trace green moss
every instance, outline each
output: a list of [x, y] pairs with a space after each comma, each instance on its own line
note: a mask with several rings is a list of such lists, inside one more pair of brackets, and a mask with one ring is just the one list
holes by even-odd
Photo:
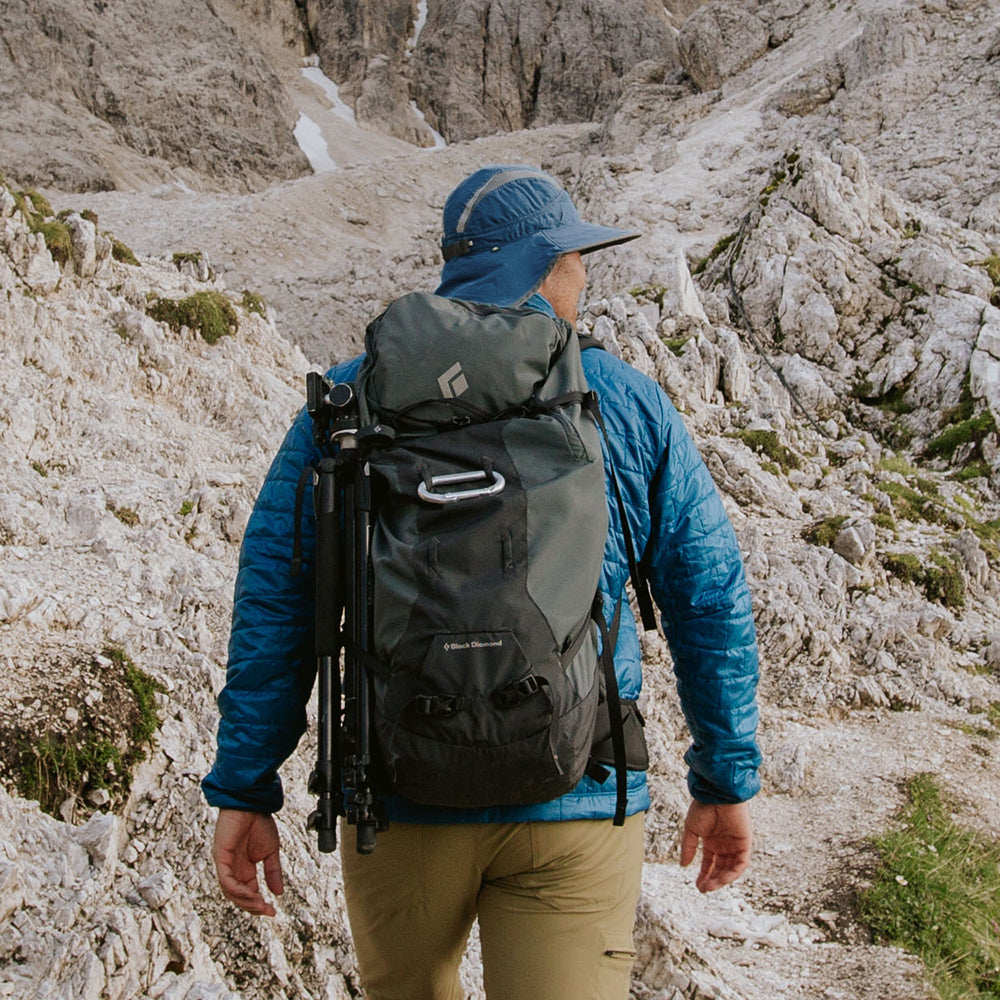
[[185, 517], [193, 511], [195, 507], [194, 503], [189, 500], [184, 500], [181, 505], [178, 512], [178, 516]]
[[922, 578], [923, 567], [919, 557], [911, 553], [884, 553], [881, 558], [882, 564], [887, 571], [902, 581], [916, 583]]
[[203, 259], [203, 253], [196, 251], [191, 252], [175, 252], [172, 256], [172, 260], [175, 266], [179, 269], [186, 263], [191, 263], [196, 265]]
[[666, 286], [661, 284], [654, 284], [646, 286], [637, 286], [629, 290], [629, 295], [636, 299], [654, 303], [662, 307], [666, 290]]
[[822, 547], [832, 548], [833, 544], [843, 525], [848, 519], [847, 515], [834, 515], [822, 519], [813, 523], [802, 532], [802, 537], [811, 544]]
[[953, 817], [953, 806], [944, 799], [935, 777], [921, 773], [908, 782], [906, 800], [895, 828], [872, 842], [879, 859], [869, 887], [859, 897], [859, 911], [878, 942], [900, 947], [921, 956], [943, 1000], [984, 1000], [1000, 996], [1000, 845], [958, 826]]
[[[761, 469], [777, 476], [781, 474], [781, 468], [775, 463], [767, 461], [761, 463]], [[805, 509], [805, 504], [803, 504], [803, 509]]]
[[238, 329], [238, 317], [232, 304], [221, 292], [210, 290], [196, 293], [182, 300], [156, 299], [147, 308], [147, 313], [155, 320], [165, 322], [177, 333], [184, 327], [196, 331], [208, 344], [214, 344], [223, 336], [235, 334]]
[[887, 571], [902, 581], [912, 583], [922, 589], [928, 599], [954, 609], [963, 607], [965, 602], [965, 590], [964, 581], [957, 562], [935, 549], [931, 556], [933, 564], [925, 566], [917, 555], [910, 553], [884, 553], [881, 558], [882, 564]]
[[786, 472], [792, 469], [799, 469], [801, 465], [801, 459], [795, 452], [780, 443], [777, 432], [769, 430], [754, 430], [744, 429], [726, 436], [737, 438], [742, 441], [755, 452], [764, 454]]
[[939, 553], [932, 553], [935, 564], [924, 569], [923, 582], [923, 589], [927, 597], [947, 607], [957, 609], [965, 606], [965, 587], [963, 578], [957, 562]]
[[989, 479], [992, 472], [991, 466], [985, 461], [977, 460], [971, 462], [967, 465], [953, 473], [950, 478], [960, 482], [966, 482], [975, 478], [984, 478]]
[[72, 245], [69, 227], [62, 221], [53, 217], [53, 211], [47, 200], [35, 191], [27, 190], [12, 193], [17, 207], [24, 217], [31, 231], [42, 235], [53, 260], [62, 265], [68, 262], [71, 256]]
[[896, 527], [896, 522], [890, 514], [884, 512], [880, 512], [874, 515], [873, 522], [876, 526], [889, 530], [895, 531]]
[[916, 479], [916, 485], [925, 495], [940, 500], [941, 496], [940, 490], [938, 484], [934, 481], [927, 478], [918, 476]]
[[939, 495], [935, 489], [935, 496], [929, 497], [910, 486], [891, 481], [885, 481], [880, 484], [883, 491], [891, 497], [897, 517], [917, 523], [921, 521], [945, 525], [950, 523], [947, 509], [935, 499]]
[[721, 238], [715, 245], [707, 257], [698, 262], [692, 270], [692, 275], [697, 275], [703, 273], [712, 262], [728, 250], [731, 245], [735, 242], [739, 235], [737, 231]]
[[136, 666], [122, 649], [112, 646], [103, 649], [103, 655], [112, 661], [124, 678], [132, 704], [128, 706], [127, 731], [114, 737], [91, 724], [85, 724], [67, 735], [46, 734], [30, 742], [22, 742], [18, 747], [14, 773], [18, 790], [25, 797], [37, 800], [44, 811], [56, 816], [60, 805], [67, 797], [81, 798], [88, 790], [103, 788], [109, 792], [112, 802], [120, 802], [127, 796], [135, 766], [145, 758], [159, 722], [156, 706], [156, 692], [165, 690], [160, 684]]
[[48, 249], [54, 261], [62, 266], [71, 259], [72, 247], [71, 234], [68, 226], [62, 222], [54, 220], [39, 222], [35, 231], [41, 233]]
[[[136, 699], [137, 716], [130, 734], [133, 742], [141, 745], [149, 743], [159, 725], [160, 720], [156, 705], [156, 693], [165, 691], [164, 686], [143, 671], [132, 661], [121, 647], [109, 646], [104, 649], [104, 655], [119, 665], [124, 671], [127, 682]], [[141, 750], [136, 760], [144, 759], [145, 752]]]
[[242, 293], [241, 305], [246, 312], [250, 313], [254, 313], [266, 319], [266, 303], [263, 297], [245, 288]]
[[922, 228], [920, 220], [912, 218], [907, 218], [903, 231], [903, 236], [908, 239], [913, 238], [920, 234]]
[[941, 458], [950, 461], [956, 450], [961, 446], [972, 443], [978, 448], [987, 436], [998, 433], [991, 411], [987, 410], [979, 415], [949, 426], [930, 442], [924, 449], [924, 456], [930, 458]]
[[675, 355], [680, 356], [683, 352], [685, 346], [691, 338], [689, 337], [680, 337], [678, 338], [664, 338], [663, 342]]
[[110, 239], [112, 247], [112, 255], [114, 260], [133, 266], [142, 266], [131, 249], [123, 242], [112, 236]]
[[42, 463], [38, 461], [32, 461], [31, 464], [32, 469], [38, 474], [43, 477], [48, 477], [48, 468]]
[[23, 193], [30, 202], [33, 210], [35, 214], [45, 218], [53, 217], [54, 213], [50, 204], [44, 196], [37, 192], [32, 190], [28, 190]]
[[138, 514], [134, 509], [126, 507], [119, 507], [108, 501], [106, 507], [122, 523], [128, 527], [132, 527], [136, 526], [141, 522]]
[[902, 382], [880, 395], [876, 394], [870, 381], [866, 379], [859, 381], [852, 389], [852, 395], [861, 402], [898, 415], [904, 415], [911, 412], [914, 408], [907, 398], [907, 394], [912, 375]]

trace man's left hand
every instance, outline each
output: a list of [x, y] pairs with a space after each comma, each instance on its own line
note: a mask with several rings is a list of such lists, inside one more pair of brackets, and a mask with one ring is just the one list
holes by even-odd
[[708, 804], [693, 800], [685, 820], [680, 862], [681, 866], [688, 866], [696, 856], [699, 840], [702, 845], [702, 863], [696, 882], [697, 889], [705, 894], [735, 881], [745, 870], [748, 864], [753, 840], [752, 827], [748, 803], [724, 804]]

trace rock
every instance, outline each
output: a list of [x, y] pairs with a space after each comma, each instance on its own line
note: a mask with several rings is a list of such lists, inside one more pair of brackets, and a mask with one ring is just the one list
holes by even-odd
[[428, 111], [435, 126], [450, 141], [559, 121], [588, 121], [598, 119], [620, 93], [620, 80], [628, 69], [645, 59], [662, 60], [676, 51], [666, 15], [658, 5], [632, 0], [611, 4], [596, 4], [585, 0], [530, 2], [526, 0], [443, 0], [429, 8], [428, 18], [412, 56], [413, 93], [418, 105]]
[[279, 79], [258, 54], [208, 8], [175, 3], [156, 4], [143, 0], [122, 7], [70, 1], [54, 25], [45, 10], [24, 0], [16, 0], [5, 9], [5, 39], [20, 57], [4, 64], [5, 84], [17, 96], [0, 119], [0, 146], [4, 151], [4, 172], [24, 184], [84, 191], [108, 189], [128, 180], [174, 183], [177, 168], [189, 183], [209, 185], [227, 184], [245, 190], [267, 181], [298, 176], [309, 168], [305, 157], [295, 144], [289, 124], [295, 120]]
[[93, 222], [80, 216], [76, 213], [71, 213], [66, 220], [66, 224], [69, 228], [71, 236], [72, 256], [74, 270], [82, 277], [90, 277], [94, 275], [97, 269], [97, 229]]
[[96, 788], [89, 791], [86, 797], [88, 802], [94, 807], [99, 808], [106, 806], [111, 800], [110, 794], [106, 788]]
[[659, 283], [663, 290], [661, 312], [664, 317], [681, 318], [706, 328], [710, 325], [701, 303], [683, 252], [679, 249], [675, 249], [667, 254], [662, 268], [658, 274]]
[[717, 326], [715, 330], [715, 338], [719, 351], [721, 374], [720, 385], [727, 401], [737, 403], [749, 401], [753, 392], [753, 383], [751, 371], [738, 334], [726, 326]]
[[386, 133], [419, 146], [433, 146], [434, 138], [429, 128], [410, 107], [409, 91], [386, 55], [378, 54], [369, 61], [355, 106], [356, 113], [360, 119]]
[[24, 890], [17, 867], [13, 864], [0, 861], [0, 921], [7, 921], [13, 913], [21, 907], [24, 901]]
[[816, 365], [799, 355], [795, 354], [781, 361], [781, 373], [785, 382], [809, 415], [818, 420], [825, 419], [840, 408], [840, 400], [836, 393], [825, 381], [822, 370]]
[[115, 861], [118, 851], [120, 830], [118, 818], [114, 814], [95, 813], [84, 825], [75, 831], [75, 839], [87, 851], [95, 865], [102, 866]]
[[919, 363], [916, 354], [915, 342], [911, 339], [905, 339], [891, 353], [885, 355], [877, 361], [867, 378], [872, 396], [879, 397], [884, 396], [893, 389], [898, 387], [911, 375], [916, 371]]
[[1000, 310], [989, 307], [983, 312], [983, 323], [979, 330], [969, 364], [970, 382], [970, 390], [975, 398], [984, 400], [1000, 426]]
[[681, 64], [701, 91], [715, 89], [765, 52], [768, 45], [769, 33], [763, 22], [742, 3], [732, 0], [712, 0], [693, 13], [684, 23], [678, 36], [678, 48]]
[[771, 789], [778, 793], [788, 794], [801, 790], [804, 784], [807, 770], [807, 756], [804, 748], [799, 744], [787, 743], [768, 751], [765, 760], [764, 775]]
[[150, 908], [156, 910], [162, 908], [173, 898], [176, 888], [175, 881], [171, 872], [158, 872], [140, 879], [136, 886], [137, 893]]
[[873, 548], [875, 540], [875, 529], [871, 522], [864, 520], [847, 525], [840, 530], [834, 542], [834, 551], [853, 565], [860, 565], [873, 554]]

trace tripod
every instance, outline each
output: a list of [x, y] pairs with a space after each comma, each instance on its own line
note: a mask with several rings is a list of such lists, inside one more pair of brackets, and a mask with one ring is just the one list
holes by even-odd
[[[371, 647], [371, 583], [370, 542], [372, 495], [366, 456], [371, 447], [391, 441], [391, 432], [378, 425], [359, 429], [357, 400], [350, 384], [332, 384], [317, 372], [307, 374], [307, 409], [313, 420], [313, 439], [324, 455], [313, 471], [314, 505], [316, 519], [315, 634], [319, 692], [319, 736], [316, 766], [310, 778], [309, 791], [318, 796], [317, 807], [309, 817], [308, 828], [317, 830], [319, 851], [327, 853], [335, 849], [338, 814], [357, 827], [356, 851], [367, 855], [374, 850], [377, 832], [387, 826], [372, 780], [371, 679], [365, 663]], [[344, 660], [343, 679], [340, 670], [341, 652]]]

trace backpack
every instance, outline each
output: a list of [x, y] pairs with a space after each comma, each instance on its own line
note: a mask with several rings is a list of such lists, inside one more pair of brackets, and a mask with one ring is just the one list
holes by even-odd
[[[414, 292], [395, 301], [366, 329], [366, 354], [352, 389], [357, 435], [339, 433], [339, 453], [352, 467], [351, 503], [362, 519], [361, 533], [349, 530], [354, 556], [355, 611], [347, 610], [341, 643], [366, 680], [347, 694], [348, 711], [364, 701], [374, 740], [360, 753], [349, 735], [348, 764], [360, 756], [377, 761], [383, 785], [415, 802], [450, 807], [512, 806], [548, 801], [572, 790], [586, 773], [606, 779], [602, 756], [618, 771], [617, 824], [624, 822], [626, 765], [646, 767], [638, 710], [619, 703], [612, 659], [621, 603], [610, 628], [604, 623], [599, 585], [608, 525], [599, 409], [583, 373], [580, 344], [570, 324], [533, 310], [486, 306]], [[639, 733], [640, 750], [626, 753], [624, 729]], [[347, 767], [347, 814], [359, 775]], [[318, 607], [333, 584], [326, 577], [316, 585]], [[628, 545], [633, 581], [640, 581], [630, 538]], [[321, 435], [330, 436], [331, 422], [320, 420]]]

